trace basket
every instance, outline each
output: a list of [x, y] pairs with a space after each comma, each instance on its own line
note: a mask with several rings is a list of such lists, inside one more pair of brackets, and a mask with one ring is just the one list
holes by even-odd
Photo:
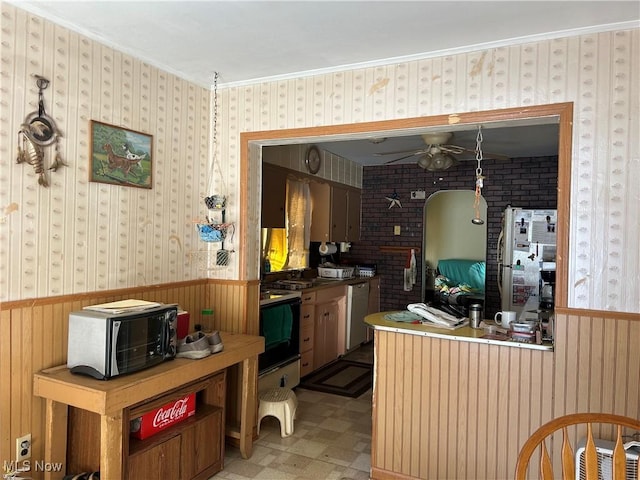
[[225, 240], [229, 224], [212, 224], [206, 223], [208, 224], [195, 224], [200, 237], [200, 239], [206, 242], [221, 242]]
[[325, 278], [344, 279], [352, 278], [354, 274], [354, 267], [330, 267], [332, 268], [324, 267], [318, 267], [318, 274], [321, 278]]

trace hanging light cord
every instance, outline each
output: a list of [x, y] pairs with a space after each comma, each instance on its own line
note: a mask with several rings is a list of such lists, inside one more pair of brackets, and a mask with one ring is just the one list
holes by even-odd
[[[212, 165], [216, 167], [219, 173], [224, 193], [226, 193], [226, 186], [220, 165], [216, 158], [217, 142], [217, 133], [218, 124], [217, 126], [218, 112], [218, 83], [219, 73], [214, 71], [213, 86], [213, 95], [212, 138], [212, 142], [211, 146], [212, 150]], [[213, 182], [213, 168], [211, 175], [210, 173], [207, 189], [207, 193], [211, 193], [211, 190]]]
[[474, 220], [480, 220], [480, 199], [482, 194], [481, 190], [483, 187], [483, 179], [484, 179], [481, 163], [483, 159], [482, 144], [483, 138], [481, 128], [481, 126], [478, 126], [478, 131], [476, 139], [476, 155], [477, 165], [476, 172], [475, 193], [474, 208], [475, 212], [475, 216]]

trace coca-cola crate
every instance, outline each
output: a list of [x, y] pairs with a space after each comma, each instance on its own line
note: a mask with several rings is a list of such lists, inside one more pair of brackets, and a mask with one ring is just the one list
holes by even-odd
[[143, 415], [130, 421], [130, 430], [131, 436], [142, 440], [151, 436], [175, 424], [185, 420], [191, 416], [195, 415], [196, 407], [195, 393], [193, 393], [177, 399]]

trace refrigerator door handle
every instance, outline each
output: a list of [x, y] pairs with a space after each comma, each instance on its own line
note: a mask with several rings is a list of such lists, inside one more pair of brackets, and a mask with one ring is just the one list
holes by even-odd
[[503, 271], [503, 267], [502, 263], [503, 259], [503, 252], [502, 252], [504, 236], [504, 230], [501, 230], [497, 241], [496, 254], [497, 261], [498, 267], [497, 278], [498, 290], [501, 299], [502, 297], [502, 289]]

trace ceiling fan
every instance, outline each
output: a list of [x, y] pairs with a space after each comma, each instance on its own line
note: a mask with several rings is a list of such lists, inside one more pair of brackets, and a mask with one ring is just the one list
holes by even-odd
[[[448, 132], [438, 132], [436, 133], [426, 133], [421, 135], [426, 147], [412, 151], [406, 151], [390, 152], [375, 154], [376, 156], [395, 155], [404, 153], [408, 154], [384, 163], [389, 164], [412, 157], [418, 157], [417, 162], [418, 166], [429, 171], [443, 171], [459, 163], [459, 159], [454, 156], [466, 153], [474, 153], [473, 161], [475, 158], [475, 150], [470, 149], [460, 146], [446, 143], [452, 138], [452, 133]], [[508, 160], [508, 157], [504, 155], [485, 153], [483, 157], [504, 160]]]

